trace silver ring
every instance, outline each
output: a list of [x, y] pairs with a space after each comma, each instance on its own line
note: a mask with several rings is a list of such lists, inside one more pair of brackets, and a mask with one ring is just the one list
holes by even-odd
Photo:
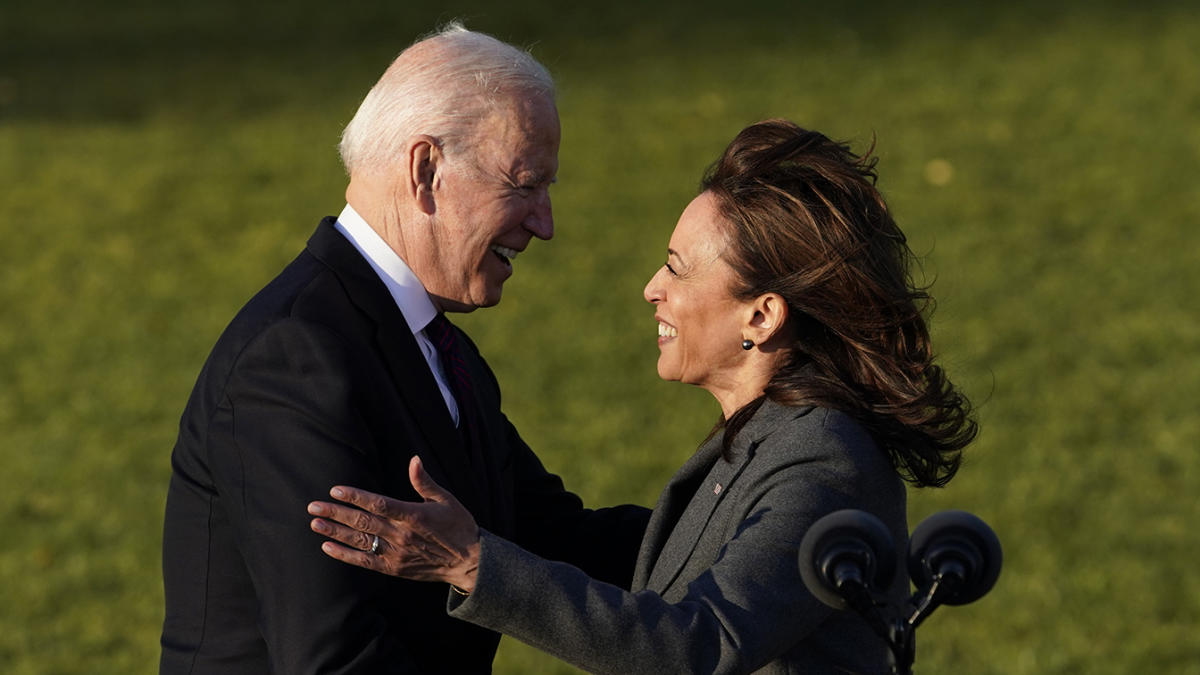
[[372, 554], [378, 554], [380, 547], [380, 538], [376, 533], [373, 538], [370, 550], [369, 552]]

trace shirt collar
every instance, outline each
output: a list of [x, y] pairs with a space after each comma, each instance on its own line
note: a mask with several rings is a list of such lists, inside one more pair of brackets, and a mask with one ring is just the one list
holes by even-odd
[[335, 225], [336, 229], [343, 234], [367, 261], [385, 285], [402, 313], [411, 331], [415, 334], [423, 330], [436, 315], [437, 311], [420, 281], [405, 262], [363, 218], [348, 203], [339, 216]]

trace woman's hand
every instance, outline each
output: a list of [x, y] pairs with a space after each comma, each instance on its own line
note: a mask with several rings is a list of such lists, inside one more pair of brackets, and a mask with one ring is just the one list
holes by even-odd
[[425, 502], [405, 502], [352, 487], [336, 486], [329, 491], [334, 498], [360, 508], [325, 502], [311, 502], [307, 511], [316, 517], [309, 524], [313, 531], [331, 538], [322, 545], [322, 551], [335, 559], [364, 568], [413, 580], [446, 582], [467, 593], [474, 589], [480, 549], [478, 526], [469, 512], [426, 473], [419, 458], [414, 455], [409, 466], [410, 482]]

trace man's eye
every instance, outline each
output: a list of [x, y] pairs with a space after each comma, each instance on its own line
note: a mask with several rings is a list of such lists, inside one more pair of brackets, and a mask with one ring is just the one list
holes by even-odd
[[671, 266], [669, 262], [663, 264], [672, 276], [677, 276], [677, 274], [673, 267]]

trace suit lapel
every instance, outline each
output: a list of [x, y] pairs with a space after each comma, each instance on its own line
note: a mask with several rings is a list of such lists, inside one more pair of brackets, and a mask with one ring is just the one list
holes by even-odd
[[[474, 513], [480, 513], [481, 502], [471, 478], [472, 470], [460, 435], [453, 423], [433, 376], [402, 314], [382, 282], [350, 242], [334, 228], [335, 218], [327, 216], [307, 243], [309, 252], [334, 271], [352, 302], [375, 321], [377, 347], [415, 425], [419, 428], [429, 452], [419, 452], [431, 476], [450, 491]], [[419, 448], [396, 448], [396, 452], [413, 452]], [[406, 474], [401, 484], [408, 484]]]
[[481, 497], [488, 509], [489, 529], [503, 536], [511, 536], [515, 531], [514, 499], [506, 491], [507, 485], [501, 478], [500, 465], [503, 454], [495, 449], [505, 440], [506, 432], [497, 388], [490, 386], [495, 380], [475, 345], [463, 331], [455, 327], [459, 334], [460, 351], [472, 383], [471, 392], [476, 428], [476, 446], [472, 457], [477, 467], [476, 473], [482, 481], [480, 487]]
[[728, 495], [736, 494], [736, 482], [753, 458], [757, 445], [785, 421], [807, 412], [810, 408], [791, 408], [766, 400], [737, 436], [731, 450], [731, 462], [721, 458], [721, 433], [709, 440], [680, 471], [665, 490], [651, 519], [635, 573], [634, 589], [646, 588], [661, 594], [674, 583], [695, 549], [717, 508]]
[[380, 326], [376, 336], [382, 353], [405, 404], [420, 428], [430, 452], [419, 453], [428, 466], [430, 474], [438, 483], [444, 486], [478, 518], [485, 521], [485, 510], [473, 478], [474, 474], [461, 432], [455, 427], [431, 372], [406, 323], [399, 330], [394, 326]]
[[[753, 454], [751, 447], [735, 453], [731, 463], [718, 458], [706, 474], [702, 476], [690, 499], [684, 505], [683, 511], [668, 536], [664, 544], [647, 582], [647, 588], [662, 593], [676, 578], [690, 557], [715, 510], [731, 489]], [[719, 436], [716, 444], [719, 455], [720, 443]]]
[[672, 478], [662, 493], [651, 515], [635, 569], [632, 588], [636, 590], [647, 587], [649, 576], [679, 518], [695, 494], [702, 481], [720, 456], [721, 445], [719, 436], [706, 441]]

